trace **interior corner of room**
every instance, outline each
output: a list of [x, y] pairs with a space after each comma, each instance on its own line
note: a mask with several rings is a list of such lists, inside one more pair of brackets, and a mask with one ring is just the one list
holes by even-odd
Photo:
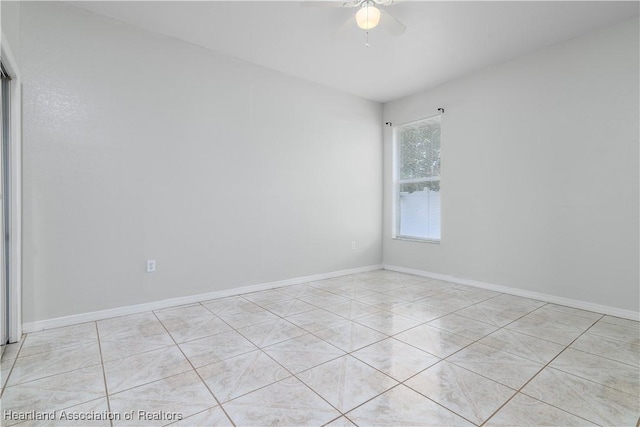
[[[640, 308], [639, 245], [639, 49], [637, 16], [464, 73], [393, 99], [370, 99], [240, 59], [99, 14], [66, 2], [2, 2], [2, 58], [17, 79], [6, 84], [23, 93], [11, 99], [23, 123], [14, 122], [8, 144], [21, 144], [6, 161], [13, 165], [14, 221], [13, 269], [7, 280], [22, 289], [13, 299], [19, 326], [27, 332], [190, 302], [383, 268], [433, 277], [638, 320]], [[441, 118], [441, 237], [437, 243], [397, 238], [395, 226], [393, 134], [396, 126], [435, 116], [444, 108]]]

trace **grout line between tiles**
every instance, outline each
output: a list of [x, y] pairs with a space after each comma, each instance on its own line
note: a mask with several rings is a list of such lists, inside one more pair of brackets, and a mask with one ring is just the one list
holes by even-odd
[[[96, 322], [94, 322], [95, 326], [98, 345], [100, 356], [100, 363], [102, 371], [105, 391], [105, 395], [107, 404], [107, 409], [110, 414], [111, 412], [111, 408], [109, 394], [107, 381], [106, 374], [102, 352], [100, 336], [98, 327]], [[109, 420], [111, 427], [113, 427], [113, 420], [111, 419]]]
[[[237, 333], [238, 333], [254, 345], [263, 353], [289, 373], [290, 377], [285, 378], [250, 391], [240, 396], [235, 397], [226, 402], [234, 400], [256, 391], [292, 377], [301, 382], [306, 387], [337, 411], [342, 415], [343, 415], [342, 411], [335, 407], [310, 387], [295, 374], [279, 362], [267, 352], [263, 350], [265, 348], [298, 338], [302, 336], [309, 335], [326, 342], [313, 334], [313, 333], [302, 327], [294, 324], [284, 317], [276, 314], [280, 319], [285, 320], [294, 325], [304, 330], [307, 334], [285, 340], [262, 347], [256, 345], [252, 340], [245, 336], [237, 329], [229, 325]], [[340, 357], [344, 357], [344, 354], [325, 361], [299, 372], [298, 374], [334, 360]], [[326, 343], [331, 345], [346, 354], [343, 350], [330, 343]], [[210, 309], [210, 311], [215, 315]]]
[[[628, 342], [618, 340], [608, 337], [610, 339], [614, 341], [629, 345], [637, 349], [639, 359], [638, 360], [639, 364], [635, 365], [631, 364], [627, 362], [611, 358], [611, 357], [601, 355], [582, 348], [572, 347], [572, 349], [586, 353], [606, 359], [612, 361], [624, 364], [628, 366], [633, 367], [640, 370], [640, 347], [633, 344], [627, 343]], [[589, 334], [587, 329], [583, 335], [589, 335], [593, 336], [593, 334]], [[599, 337], [597, 335], [596, 335], [594, 336]]]
[[350, 422], [357, 427], [359, 427], [359, 426], [352, 418], [348, 417], [348, 415], [346, 414], [342, 415]]
[[[256, 346], [262, 353], [266, 355], [280, 366], [282, 366], [285, 371], [290, 374], [289, 378], [293, 377], [304, 384], [309, 389], [329, 405], [337, 410], [340, 415], [333, 420], [334, 421], [343, 416], [344, 417], [351, 422], [353, 422], [347, 415], [333, 406], [302, 380], [297, 376], [300, 374], [321, 365], [329, 362], [346, 355], [353, 357], [357, 360], [371, 367], [377, 371], [391, 378], [390, 376], [385, 373], [354, 356], [353, 353], [370, 346], [390, 338], [397, 340], [396, 336], [399, 334], [423, 325], [428, 325], [435, 328], [441, 329], [433, 325], [428, 324], [443, 317], [458, 313], [460, 311], [465, 309], [491, 300], [507, 294], [502, 293], [498, 293], [495, 295], [475, 302], [432, 319], [426, 322], [422, 322], [416, 319], [411, 319], [420, 322], [418, 325], [390, 335], [387, 333], [382, 333], [386, 336], [379, 340], [353, 350], [347, 351], [346, 352], [330, 342], [316, 335], [320, 332], [335, 326], [324, 327], [313, 332], [290, 321], [288, 317], [309, 312], [316, 309], [320, 309], [326, 312], [339, 317], [352, 324], [358, 324], [370, 329], [377, 331], [369, 326], [360, 324], [356, 319], [370, 315], [374, 313], [364, 315], [354, 319], [351, 319], [339, 313], [334, 313], [322, 306], [316, 305], [311, 302], [301, 299], [302, 297], [312, 301], [313, 297], [310, 292], [304, 295], [293, 296], [283, 293], [281, 296], [282, 300], [274, 301], [266, 300], [259, 303], [246, 298], [242, 295], [238, 295], [237, 297], [254, 305], [276, 316], [278, 320], [282, 319], [305, 331], [306, 335], [310, 335], [340, 350], [343, 354], [308, 368], [294, 375], [290, 370], [283, 366], [263, 349], [270, 346], [282, 343], [299, 337], [288, 338], [288, 339], [274, 343], [271, 343], [267, 346]], [[549, 303], [543, 303], [542, 305], [534, 308], [515, 319], [502, 326], [497, 326], [482, 321], [481, 322], [496, 328], [497, 329], [472, 341], [467, 345], [452, 353], [444, 358], [437, 357], [438, 361], [434, 364], [405, 379], [404, 381], [399, 381], [394, 378], [392, 379], [399, 383], [357, 406], [348, 410], [349, 413], [361, 406], [367, 403], [381, 395], [397, 387], [401, 384], [408, 388], [405, 383], [417, 375], [431, 368], [435, 365], [460, 352], [472, 345], [502, 329], [506, 329], [511, 324], [549, 305]], [[346, 296], [338, 292], [347, 292], [347, 288], [343, 291], [336, 286], [332, 289], [323, 289], [322, 285], [327, 283], [331, 284], [333, 279], [327, 279], [327, 280], [316, 282], [311, 282], [315, 285], [306, 284], [293, 286], [307, 286], [316, 290], [338, 296], [345, 299], [345, 301], [356, 301], [362, 304], [364, 304], [376, 310], [375, 313], [394, 313], [394, 306], [382, 307], [362, 301], [357, 297]], [[603, 314], [601, 317], [593, 322], [590, 327], [584, 331], [568, 345], [560, 344], [565, 348], [549, 361], [537, 372], [530, 378], [517, 390], [511, 387], [510, 388], [516, 391], [508, 400], [488, 417], [481, 425], [485, 424], [499, 412], [506, 405], [516, 396], [537, 376], [562, 354], [578, 339], [590, 330], [593, 326], [604, 318]], [[345, 281], [345, 288], [357, 286], [361, 286], [373, 293], [370, 295], [387, 295], [379, 291], [380, 286], [388, 280], [394, 289], [400, 289], [417, 286], [424, 282], [428, 282], [428, 280], [422, 280], [408, 284], [404, 283], [397, 286], [399, 284], [391, 280], [383, 278], [377, 279], [370, 279], [371, 283], [365, 282], [365, 285], [359, 284], [354, 281]], [[314, 308], [299, 313], [291, 314], [285, 313], [281, 315], [270, 310], [266, 306], [287, 301], [299, 301], [308, 304]], [[225, 409], [223, 405], [217, 398], [203, 379], [193, 364], [182, 350], [182, 349], [172, 334], [168, 330], [167, 328], [154, 311], [150, 311], [161, 324], [166, 332], [168, 333], [174, 343], [178, 348], [189, 363], [191, 367], [212, 395], [231, 423], [235, 424]], [[193, 303], [194, 306], [198, 304], [202, 306], [215, 317], [219, 319], [230, 327], [232, 331], [238, 333], [254, 345], [256, 344], [239, 330], [241, 329], [257, 325], [269, 322], [270, 321], [260, 322], [245, 326], [242, 328], [236, 328], [232, 326], [219, 315], [204, 305], [204, 302]], [[414, 300], [410, 300], [399, 302], [398, 305], [425, 302], [435, 296], [448, 292], [448, 289], [443, 289], [435, 293], [425, 297], [418, 298]], [[101, 362], [103, 373], [103, 377], [105, 384], [105, 390], [107, 401], [107, 405], [110, 411], [109, 396], [106, 379], [106, 372], [104, 366], [105, 363], [103, 358], [100, 337], [98, 333], [98, 343], [100, 350]], [[0, 397], [4, 394], [10, 376], [13, 371], [16, 361], [24, 344], [26, 337], [25, 338], [20, 345], [20, 349], [19, 349], [3, 388]], [[224, 403], [227, 403], [238, 398], [274, 384], [287, 379], [285, 378], [248, 392]], [[460, 417], [461, 415], [443, 405], [438, 403], [416, 391], [417, 393]], [[399, 341], [404, 344], [408, 345], [428, 354], [430, 353], [411, 344], [403, 341]], [[570, 313], [566, 313], [560, 310], [557, 313], [575, 317], [577, 315]], [[542, 402], [570, 414], [571, 412], [558, 408], [554, 405]], [[458, 289], [463, 292], [467, 292], [463, 288], [452, 286], [452, 289]], [[459, 334], [443, 329], [442, 330], [455, 335], [460, 336]], [[155, 349], [139, 353], [135, 353], [135, 355], [157, 350], [159, 349]], [[531, 336], [531, 335], [518, 331], [513, 331], [513, 332]], [[522, 356], [506, 351], [505, 352], [522, 358]], [[218, 335], [222, 333], [222, 332], [208, 335], [207, 337]], [[96, 328], [96, 332], [98, 330], [96, 322], [93, 322]], [[188, 342], [201, 339], [202, 338], [197, 338]], [[208, 408], [203, 411], [197, 412], [200, 413], [212, 408]], [[281, 287], [280, 289], [285, 289], [289, 287]], [[501, 383], [489, 378], [491, 380], [501, 384]], [[541, 339], [541, 338], [533, 336], [534, 338]], [[632, 364], [627, 366], [635, 367]], [[214, 300], [208, 300], [207, 302], [212, 301], [216, 301]], [[371, 288], [367, 287], [367, 285], [373, 287]], [[377, 286], [376, 290], [372, 288]], [[243, 294], [248, 295], [256, 293]], [[537, 363], [541, 363], [536, 361], [531, 361]], [[620, 325], [612, 324], [619, 327]], [[170, 346], [162, 347], [163, 349]], [[130, 355], [124, 356], [129, 358]], [[195, 413], [188, 416], [196, 415]], [[257, 291], [260, 292], [267, 292], [265, 291]], [[588, 381], [594, 382], [593, 381], [586, 379]], [[462, 315], [463, 317], [467, 318], [466, 316]], [[242, 312], [241, 309], [238, 313]], [[525, 357], [524, 359], [530, 360]], [[484, 375], [480, 375], [486, 378]], [[603, 384], [595, 383], [601, 385]], [[491, 346], [489, 347], [496, 348]]]
[[[396, 334], [390, 335], [378, 341], [375, 343], [379, 342], [390, 337], [394, 337], [396, 335], [419, 326], [428, 324], [429, 323], [440, 318], [453, 314], [468, 307], [479, 304], [481, 303], [500, 296], [504, 294], [501, 293], [485, 299], [484, 299], [460, 308], [451, 312], [444, 314], [443, 315], [430, 320], [427, 322], [423, 322], [411, 328], [405, 329], [407, 330], [397, 332]], [[294, 325], [299, 327], [306, 331], [311, 335], [322, 340], [323, 341], [337, 348], [342, 351], [344, 351], [336, 346], [314, 334], [322, 330], [331, 329], [331, 327], [323, 328], [312, 332], [305, 328], [294, 324]], [[543, 304], [542, 306], [537, 307], [530, 311], [517, 318], [503, 326], [496, 329], [496, 331], [504, 328], [508, 325], [522, 318], [544, 306], [547, 304]], [[438, 356], [433, 355], [436, 357], [441, 361], [464, 349], [477, 342], [486, 336], [491, 334], [487, 334], [475, 340], [474, 340], [466, 346], [453, 353], [449, 355], [443, 359], [438, 357]], [[305, 383], [301, 379], [297, 377], [297, 374], [294, 374], [285, 367], [283, 366], [284, 369], [291, 374], [296, 378], [302, 382], [310, 389], [316, 394], [318, 394], [318, 393]], [[315, 307], [324, 311], [330, 312], [324, 308], [320, 306], [315, 305], [307, 301], [301, 300], [297, 298], [292, 298], [301, 301], [314, 306]], [[422, 372], [432, 367], [434, 365], [431, 365], [431, 366], [422, 370], [416, 374], [408, 378], [403, 381], [399, 382], [399, 384], [403, 384], [410, 379]], [[325, 363], [327, 363], [339, 357], [343, 357], [344, 356], [339, 356], [337, 357], [332, 359], [321, 363], [312, 367], [306, 369], [305, 371], [301, 371], [300, 373], [312, 369]], [[391, 312], [390, 310], [386, 309], [380, 309], [380, 307], [378, 307], [368, 304], [366, 302], [363, 304], [366, 304], [378, 309], [377, 313], [382, 312]], [[434, 401], [434, 403], [435, 403], [453, 413], [466, 419], [467, 418], [463, 417], [450, 409]], [[245, 336], [237, 329], [243, 329], [241, 328], [234, 328], [233, 326], [229, 325], [235, 332], [240, 333], [240, 335]], [[415, 302], [427, 299], [431, 297], [426, 297], [418, 300], [412, 301], [408, 301], [407, 303], [411, 302]], [[352, 319], [349, 319], [345, 318], [345, 320], [359, 324], [361, 324]], [[248, 301], [259, 306], [264, 309], [264, 307], [262, 307], [257, 303], [252, 301], [245, 298]], [[380, 395], [390, 390], [391, 389], [389, 389], [384, 392], [377, 395], [367, 401], [371, 400]], [[263, 351], [263, 352], [281, 366], [280, 364], [267, 353]], [[284, 317], [276, 314], [279, 318], [283, 319], [288, 321], [289, 320]], [[360, 349], [354, 350], [355, 351], [346, 352], [347, 355], [351, 355], [351, 353]], [[454, 335], [462, 336], [449, 331], [444, 330], [447, 331], [445, 332], [451, 333]], [[255, 345], [255, 343], [246, 337], [245, 338], [247, 339], [253, 344]], [[245, 395], [257, 390], [261, 389], [259, 388], [257, 389], [252, 391], [245, 394]], [[371, 328], [365, 325], [361, 325], [370, 329], [372, 329]], [[432, 401], [432, 400], [428, 398], [429, 397], [422, 395], [426, 398]], [[425, 351], [414, 346], [413, 347], [423, 351]], [[261, 351], [262, 351], [261, 347], [257, 346]], [[260, 388], [263, 388], [269, 386], [267, 385], [262, 387]], [[233, 399], [231, 400], [233, 400], [242, 396], [239, 396]], [[334, 407], [337, 410], [342, 414], [345, 415], [340, 411]], [[215, 313], [210, 310], [208, 311], [211, 311], [215, 316]], [[353, 408], [349, 410], [351, 411], [356, 408]], [[372, 343], [368, 345], [371, 345], [376, 344]], [[495, 327], [497, 325], [490, 325]], [[289, 340], [285, 340], [281, 342], [284, 342]], [[344, 317], [337, 314], [339, 316], [344, 318]], [[333, 408], [333, 404], [332, 406], [329, 402], [326, 403], [329, 403]], [[412, 344], [406, 343], [404, 343], [410, 345]], [[322, 398], [322, 396], [318, 395], [318, 396]], [[295, 338], [290, 338], [293, 339], [298, 337], [293, 337]], [[439, 361], [435, 364], [440, 363]], [[257, 324], [255, 325], [259, 324], [261, 323], [255, 323]], [[468, 339], [469, 338], [463, 337], [464, 338]], [[270, 344], [272, 345], [276, 344], [275, 342], [274, 344]], [[264, 348], [268, 347], [270, 346], [264, 346], [266, 347]], [[386, 375], [383, 371], [382, 373]], [[397, 386], [397, 385], [393, 387], [391, 388], [393, 388]], [[260, 322], [263, 323], [267, 323], [265, 322]], [[331, 314], [335, 314], [337, 313], [333, 313]], [[226, 321], [224, 322], [228, 324]], [[516, 391], [516, 393], [514, 395], [518, 393]], [[326, 401], [324, 398], [322, 399]], [[494, 333], [495, 331], [491, 332]], [[363, 348], [366, 347], [365, 345]], [[360, 359], [355, 358], [358, 360]], [[377, 370], [380, 372], [382, 371]], [[363, 404], [366, 403], [365, 401]]]
[[0, 393], [0, 400], [4, 395], [4, 393], [7, 388], [9, 381], [10, 378], [14, 368], [23, 345], [26, 340], [26, 336], [25, 335], [21, 341], [20, 346], [16, 354], [16, 356], [12, 361], [11, 367], [7, 376], [4, 380], [2, 385], [2, 389]]
[[[274, 358], [270, 354], [263, 350], [263, 348], [267, 348], [271, 346], [295, 339], [301, 337], [299, 336], [311, 335], [319, 339], [324, 342], [326, 342], [309, 331], [301, 326], [299, 326], [289, 321], [285, 318], [281, 316], [276, 314], [280, 319], [287, 321], [293, 325], [298, 327], [307, 332], [306, 334], [284, 340], [277, 343], [273, 343], [263, 347], [258, 346], [249, 338], [244, 335], [237, 329], [230, 325], [229, 325], [234, 331], [242, 336], [252, 344], [256, 346], [258, 349], [260, 351], [288, 372], [290, 376], [271, 383], [250, 391], [227, 401], [226, 403], [230, 402], [274, 384], [292, 377], [299, 381], [313, 393], [337, 411], [341, 415], [339, 416], [345, 415], [339, 409], [334, 406], [323, 397], [316, 391], [303, 381], [294, 373], [290, 371], [287, 367], [283, 365]], [[327, 363], [344, 356], [343, 354], [308, 368], [302, 371], [298, 372], [298, 374], [307, 371], [323, 364]], [[330, 345], [336, 348], [344, 353], [344, 350], [341, 349], [332, 344], [327, 342]], [[205, 307], [214, 315], [214, 312]], [[222, 321], [226, 323], [226, 322], [223, 318]], [[222, 407], [222, 404], [219, 405]], [[198, 376], [200, 375], [198, 372]], [[216, 397], [216, 401], [218, 400]]]
[[402, 385], [402, 383], [398, 382], [398, 384], [393, 385], [393, 386], [386, 390], [382, 392], [377, 394], [358, 405], [348, 410], [347, 412], [343, 413], [343, 414], [346, 418], [350, 412], [351, 413], [357, 409], [363, 406], [382, 395]]
[[[185, 421], [189, 419], [205, 412], [215, 408], [219, 406], [220, 405], [215, 405], [202, 410], [197, 412], [186, 417], [185, 417], [181, 420], [180, 421]], [[168, 424], [163, 425], [163, 427], [168, 427], [175, 424], [179, 421], [173, 421]]]
[[[86, 368], [101, 365], [101, 362], [96, 362], [71, 369], [64, 371], [51, 374], [47, 374], [42, 376], [17, 383], [11, 385], [10, 387], [27, 384], [40, 380], [53, 377], [59, 375], [65, 374]], [[13, 373], [13, 366], [12, 371]], [[16, 361], [17, 363], [17, 358]]]
[[[347, 413], [343, 414], [346, 416], [360, 407], [375, 399], [380, 396], [398, 387], [403, 386], [414, 392], [418, 394], [424, 398], [441, 407], [447, 411], [469, 422], [474, 425], [477, 425], [472, 422], [465, 417], [449, 408], [435, 401], [419, 392], [408, 386], [403, 381], [384, 391], [351, 409]], [[436, 363], [440, 363], [441, 361]]]
[[[351, 412], [363, 405], [383, 394], [387, 392], [400, 385], [404, 385], [405, 386], [431, 401], [439, 406], [452, 413], [474, 424], [475, 424], [462, 415], [457, 413], [449, 408], [437, 402], [436, 402], [420, 393], [407, 386], [406, 386], [405, 382], [422, 372], [426, 370], [443, 361], [444, 359], [434, 355], [432, 355], [440, 360], [434, 364], [424, 369], [408, 378], [403, 381], [399, 381], [374, 367], [365, 362], [362, 361], [355, 356], [350, 354], [361, 349], [358, 349], [347, 353], [347, 354], [359, 361], [368, 365], [397, 382], [397, 384], [390, 388], [378, 394], [370, 399], [355, 407], [348, 410], [348, 412], [343, 414], [346, 418], [346, 414]], [[393, 337], [394, 336], [420, 326], [427, 324], [432, 321], [437, 319], [454, 313], [467, 307], [469, 306], [465, 306], [453, 312], [449, 313], [443, 315], [433, 319], [428, 322], [424, 322], [419, 324], [415, 326], [388, 336], [387, 337], [376, 342], [376, 343], [384, 340], [389, 338], [398, 339]], [[492, 297], [477, 302], [471, 305], [479, 304], [480, 303], [496, 297], [503, 294], [499, 294]], [[481, 339], [485, 336], [473, 341], [469, 344], [462, 348], [465, 348], [476, 342]], [[419, 350], [424, 352], [424, 350], [407, 343], [404, 344], [410, 345], [415, 348]], [[363, 325], [353, 320], [350, 321], [357, 323], [370, 329], [370, 327]], [[391, 312], [390, 310], [381, 309], [380, 311]], [[445, 331], [454, 335], [458, 335], [451, 332]], [[525, 316], [530, 313], [527, 313], [522, 316]], [[375, 343], [369, 344], [374, 345]], [[410, 302], [415, 302], [414, 300]], [[427, 352], [426, 352], [428, 354], [432, 354]], [[364, 346], [363, 348], [368, 346]], [[457, 350], [459, 351], [463, 349]], [[312, 387], [307, 386], [310, 388]], [[428, 298], [430, 297], [425, 297]], [[465, 338], [467, 337], [462, 337]], [[403, 342], [405, 341], [400, 341]], [[308, 368], [311, 369], [313, 368]], [[496, 380], [491, 380], [494, 381]]]
[[[230, 325], [234, 331], [238, 333], [258, 348], [263, 353], [289, 373], [290, 377], [285, 378], [266, 385], [250, 391], [244, 394], [235, 397], [224, 403], [227, 403], [256, 391], [292, 377], [301, 382], [306, 387], [333, 408], [341, 415], [335, 419], [345, 414], [334, 406], [297, 376], [299, 374], [321, 365], [332, 361], [338, 358], [343, 357], [348, 353], [334, 345], [318, 337], [312, 332], [302, 326], [297, 325], [289, 321], [286, 317], [273, 313], [281, 319], [285, 320], [295, 326], [300, 328], [306, 332], [306, 334], [281, 341], [277, 343], [273, 343], [262, 347], [258, 346], [249, 338], [243, 335], [239, 330]], [[297, 373], [297, 374], [290, 371], [287, 367], [283, 365], [267, 352], [263, 349], [274, 345], [295, 339], [307, 335], [311, 335], [334, 347], [346, 354], [343, 354], [322, 362]], [[323, 309], [323, 308], [307, 302], [294, 297], [292, 300], [296, 300], [304, 302], [324, 311], [328, 311]], [[251, 326], [257, 325], [262, 323], [257, 323]], [[319, 330], [329, 329], [327, 327]], [[210, 310], [211, 311], [215, 316], [215, 313]]]
[[[156, 318], [158, 320], [174, 342], [174, 343], [191, 367], [193, 371], [198, 377], [202, 383], [207, 389], [218, 405], [223, 411], [228, 420], [231, 422], [234, 427], [236, 426], [235, 422], [231, 418], [218, 399], [205, 381], [189, 359], [184, 353], [182, 349], [173, 336], [162, 322], [155, 312], [152, 313]], [[189, 416], [194, 415], [193, 413]]]
[[139, 352], [129, 353], [120, 357], [114, 358], [103, 361], [104, 364], [108, 364], [122, 360], [128, 358], [145, 354], [153, 352], [160, 350], [169, 348], [173, 346], [173, 344], [166, 344], [168, 345], [163, 345], [160, 347], [154, 348], [147, 350], [141, 351]]
[[[87, 403], [99, 400], [103, 397], [99, 397], [97, 398], [93, 398], [88, 400], [84, 400], [80, 402], [75, 402], [69, 406], [63, 408], [55, 409], [54, 412], [63, 411]], [[42, 379], [51, 377], [83, 369], [85, 367], [81, 367], [73, 370], [51, 375], [49, 375], [25, 382], [19, 384], [15, 384], [15, 386], [19, 386]], [[102, 369], [103, 373], [103, 381], [105, 385], [105, 399], [106, 397], [108, 402], [106, 386], [106, 380], [104, 377], [104, 369]], [[13, 425], [18, 426], [24, 425], [29, 421], [28, 420]], [[101, 365], [101, 363], [97, 363], [89, 366], [93, 367]], [[99, 339], [96, 335], [96, 339], [98, 342], [99, 347]], [[83, 322], [86, 323], [96, 323], [94, 322]], [[108, 404], [107, 406], [108, 411], [110, 411]], [[34, 355], [43, 354], [44, 353], [38, 353]], [[16, 358], [13, 362], [17, 361], [17, 356]], [[111, 419], [109, 423], [112, 423]], [[13, 385], [9, 387], [14, 387]], [[22, 345], [20, 349], [21, 351]]]
[[[636, 365], [632, 365], [632, 364], [621, 361], [597, 354], [589, 351], [574, 347], [570, 347], [571, 350], [576, 351], [594, 356], [611, 361], [617, 363], [627, 366], [631, 368], [640, 369], [640, 366]], [[584, 333], [579, 336], [578, 338], [585, 334]], [[555, 368], [554, 369], [562, 370], [563, 369]], [[640, 347], [639, 350], [639, 358], [640, 356]], [[571, 374], [577, 376], [579, 375]], [[575, 342], [575, 340], [571, 343]], [[566, 347], [569, 348], [569, 346]]]
[[[397, 338], [394, 337], [403, 332], [399, 332], [391, 337], [396, 339], [419, 350], [423, 351], [441, 360], [428, 367], [423, 369], [400, 382], [401, 384], [440, 406], [475, 425], [475, 423], [460, 414], [445, 406], [431, 399], [427, 396], [417, 391], [405, 384], [408, 381], [436, 365], [446, 360], [446, 359], [478, 342], [485, 337], [503, 328], [499, 326], [496, 330], [475, 340], [471, 340], [471, 342], [465, 346], [443, 358], [440, 357], [429, 352]], [[433, 326], [429, 325], [430, 322], [455, 313], [471, 306], [479, 304], [493, 298], [495, 298], [503, 294], [501, 293], [485, 300], [480, 301], [454, 311], [443, 315], [409, 329], [407, 331], [423, 325], [427, 325], [436, 328]], [[513, 390], [513, 388], [485, 376], [472, 371], [470, 371], [487, 379], [509, 388]], [[446, 332], [469, 340], [469, 338], [464, 337], [455, 333], [448, 331], [444, 331]], [[528, 312], [519, 318], [514, 320], [515, 321], [529, 314]], [[461, 367], [466, 370], [468, 369]]]
[[[594, 320], [591, 326], [584, 331], [577, 337], [573, 340], [561, 351], [544, 365], [543, 367], [526, 381], [521, 387], [517, 389], [517, 393], [515, 394], [509, 399], [484, 421], [480, 426], [481, 427], [483, 426], [493, 417], [519, 393], [526, 395], [535, 399], [536, 398], [521, 391], [535, 378], [543, 371], [555, 360], [562, 354], [577, 340], [600, 320], [604, 315], [600, 319]], [[555, 408], [579, 417], [584, 419], [584, 418], [572, 412], [565, 410], [554, 405], [546, 402], [541, 401], [540, 399], [536, 399]], [[596, 423], [593, 421], [587, 420], [587, 421]]]
[[[547, 304], [543, 304], [542, 306], [538, 307], [531, 311], [526, 313], [501, 327], [499, 327], [494, 331], [475, 340], [472, 340], [472, 342], [456, 351], [450, 354], [443, 358], [440, 357], [428, 352], [426, 353], [433, 355], [441, 360], [432, 365], [420, 371], [401, 382], [400, 383], [414, 390], [405, 384], [406, 382], [415, 377], [439, 363], [460, 352], [474, 344], [479, 342], [481, 339], [494, 333], [501, 329], [503, 329], [510, 324], [517, 321]], [[500, 408], [499, 408], [488, 418], [480, 425], [483, 425], [511, 400], [514, 396], [518, 394], [519, 390], [514, 389], [514, 388], [481, 374], [479, 374], [473, 371], [470, 371], [487, 379], [502, 385], [516, 391]], [[431, 322], [438, 319], [455, 313], [468, 307], [468, 306], [459, 309], [455, 311], [423, 323], [412, 328], [408, 329], [409, 330], [416, 328], [423, 325], [427, 325]], [[480, 301], [476, 303], [470, 305], [470, 306], [480, 304], [481, 303], [504, 294], [500, 294], [486, 300]], [[521, 388], [523, 387], [540, 372], [544, 369], [544, 367], [539, 371], [524, 384]], [[424, 350], [412, 345], [409, 343], [402, 341], [400, 341], [411, 346], [419, 350], [424, 351]], [[426, 398], [441, 406], [444, 406], [436, 402], [424, 395], [418, 392], [420, 394]], [[462, 417], [462, 415], [455, 412], [450, 409], [445, 407], [448, 410]], [[454, 335], [462, 336], [449, 331], [445, 331]], [[393, 339], [399, 339], [394, 336], [403, 332], [399, 332], [399, 333], [392, 336]], [[523, 356], [516, 355], [515, 356], [521, 357]], [[468, 369], [461, 367], [466, 370]], [[462, 337], [468, 339], [470, 338]], [[561, 353], [561, 351], [556, 357]], [[506, 353], [513, 354], [508, 352]], [[527, 360], [529, 359], [523, 358]]]
[[342, 417], [344, 417], [345, 416], [341, 414], [337, 417], [332, 419], [326, 423], [322, 424], [322, 427], [325, 427], [341, 418]]

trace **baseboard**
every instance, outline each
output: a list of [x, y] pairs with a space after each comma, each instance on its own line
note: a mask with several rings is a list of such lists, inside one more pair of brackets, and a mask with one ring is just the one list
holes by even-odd
[[243, 294], [264, 290], [300, 284], [365, 272], [382, 269], [382, 264], [362, 267], [294, 278], [217, 291], [201, 294], [186, 296], [115, 308], [78, 314], [55, 318], [24, 323], [22, 332], [27, 333], [60, 327], [67, 326], [110, 318], [176, 306]]
[[538, 300], [570, 307], [609, 315], [622, 318], [638, 321], [640, 320], [640, 313], [634, 311], [598, 304], [556, 296], [548, 294], [519, 289], [511, 287], [468, 279], [463, 279], [452, 276], [391, 265], [383, 265], [384, 269], [430, 278], [471, 286]]

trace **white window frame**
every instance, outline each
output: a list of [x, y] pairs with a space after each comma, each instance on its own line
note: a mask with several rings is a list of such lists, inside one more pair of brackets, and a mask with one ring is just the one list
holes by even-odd
[[406, 236], [400, 234], [400, 187], [402, 184], [413, 183], [432, 182], [439, 181], [441, 184], [441, 175], [437, 177], [416, 178], [408, 179], [400, 179], [400, 163], [398, 136], [398, 130], [400, 127], [427, 120], [437, 117], [442, 117], [442, 114], [436, 114], [436, 115], [425, 117], [415, 120], [397, 125], [394, 124], [392, 130], [392, 144], [393, 184], [392, 231], [392, 238], [398, 240], [410, 241], [436, 244], [440, 244], [442, 240], [442, 223], [440, 224], [441, 230], [441, 234], [440, 239], [427, 238], [416, 236]]

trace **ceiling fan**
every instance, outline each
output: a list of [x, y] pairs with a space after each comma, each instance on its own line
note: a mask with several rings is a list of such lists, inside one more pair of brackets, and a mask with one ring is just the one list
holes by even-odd
[[394, 35], [400, 35], [406, 30], [406, 26], [385, 11], [379, 8], [380, 6], [384, 7], [391, 6], [397, 3], [397, 0], [353, 0], [345, 2], [335, 1], [302, 1], [301, 6], [320, 7], [333, 7], [358, 8], [357, 12], [353, 15], [336, 31], [336, 35], [338, 35], [348, 28], [354, 23], [360, 28], [368, 32], [379, 25]]

